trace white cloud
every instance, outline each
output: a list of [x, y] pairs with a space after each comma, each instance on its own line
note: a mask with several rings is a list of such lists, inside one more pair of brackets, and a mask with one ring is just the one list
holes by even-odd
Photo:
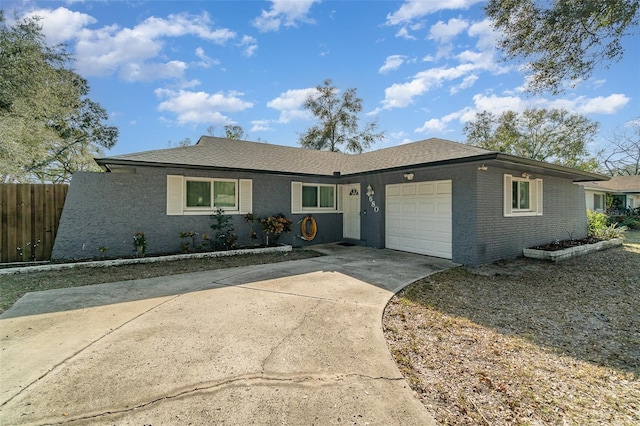
[[98, 21], [91, 16], [80, 12], [74, 12], [63, 7], [60, 7], [54, 10], [50, 9], [42, 9], [34, 10], [26, 15], [30, 17], [38, 16], [42, 18], [41, 24], [42, 26], [42, 31], [46, 38], [48, 43], [52, 45], [74, 39], [75, 35], [83, 28], [88, 25], [96, 23]]
[[231, 124], [233, 121], [220, 112], [236, 112], [251, 108], [254, 104], [241, 99], [242, 93], [232, 91], [225, 94], [221, 92], [211, 94], [201, 91], [197, 92], [182, 90], [177, 91], [159, 88], [155, 90], [156, 96], [161, 99], [166, 99], [158, 105], [158, 110], [174, 113], [177, 117], [177, 121], [181, 124], [198, 123], [205, 123], [217, 125]]
[[400, 29], [396, 34], [395, 36], [397, 37], [404, 38], [410, 40], [417, 40], [417, 38], [411, 34], [410, 35], [409, 30], [413, 31], [417, 31], [423, 29], [425, 25], [424, 22], [418, 22], [408, 25], [403, 25]]
[[415, 133], [444, 133], [450, 131], [447, 127], [448, 123], [460, 117], [460, 112], [454, 112], [443, 117], [439, 119], [430, 119], [425, 122], [422, 127], [415, 129]]
[[589, 98], [582, 96], [571, 99], [549, 99], [540, 97], [534, 98], [521, 98], [517, 96], [505, 96], [478, 94], [473, 96], [473, 105], [451, 113], [440, 119], [430, 120], [422, 127], [426, 130], [435, 129], [438, 122], [447, 123], [456, 119], [463, 123], [473, 120], [478, 112], [487, 111], [498, 116], [506, 111], [522, 112], [526, 109], [532, 108], [555, 109], [565, 109], [571, 113], [588, 115], [593, 114], [601, 114], [608, 115], [615, 114], [629, 102], [630, 98], [622, 94], [614, 94], [604, 97]]
[[[132, 82], [136, 75], [140, 75], [141, 79], [148, 80], [152, 74], [132, 72], [137, 69], [155, 68], [165, 72], [158, 73], [158, 78], [176, 77], [174, 61], [170, 61], [165, 64], [153, 62], [153, 59], [159, 56], [164, 45], [165, 38], [191, 35], [218, 44], [223, 44], [237, 35], [233, 32], [225, 28], [217, 29], [211, 29], [211, 22], [207, 13], [200, 15], [182, 14], [170, 15], [166, 18], [151, 17], [131, 28], [121, 28], [116, 25], [107, 26], [94, 30], [86, 28], [77, 28], [72, 38], [76, 41], [76, 67], [81, 74], [89, 76], [94, 75], [111, 75], [120, 71], [120, 75]], [[197, 51], [196, 55], [204, 59]]]
[[439, 21], [430, 28], [429, 34], [428, 38], [435, 40], [440, 43], [448, 43], [459, 34], [465, 30], [469, 26], [468, 21], [456, 18], [452, 18], [446, 23]]
[[415, 75], [413, 79], [409, 82], [400, 84], [396, 83], [385, 89], [385, 99], [382, 101], [383, 109], [402, 108], [409, 105], [413, 102], [413, 98], [421, 95], [433, 88], [441, 86], [443, 82], [453, 80], [462, 77], [476, 69], [476, 66], [472, 64], [463, 64], [450, 68], [432, 68], [421, 72]]
[[278, 97], [268, 102], [267, 106], [280, 111], [280, 117], [278, 121], [281, 123], [287, 123], [294, 119], [306, 119], [311, 116], [310, 112], [303, 109], [303, 104], [308, 97], [317, 93], [317, 88], [307, 88], [305, 89], [292, 89], [283, 93]]
[[240, 43], [237, 45], [244, 48], [243, 53], [246, 57], [250, 57], [254, 55], [256, 50], [258, 49], [257, 40], [253, 37], [245, 35], [242, 39]]
[[271, 0], [272, 5], [268, 11], [262, 10], [261, 15], [253, 20], [252, 24], [262, 32], [279, 31], [281, 24], [287, 27], [296, 26], [298, 22], [312, 23], [314, 21], [306, 16], [312, 5], [321, 0]]
[[432, 89], [440, 87], [446, 83], [461, 79], [460, 83], [455, 84], [448, 89], [451, 94], [472, 86], [479, 78], [479, 73], [483, 71], [499, 74], [507, 72], [510, 68], [506, 66], [502, 66], [496, 58], [495, 39], [495, 34], [488, 20], [477, 22], [470, 24], [464, 20], [453, 18], [446, 23], [440, 22], [431, 27], [430, 37], [445, 44], [439, 45], [438, 57], [434, 58], [430, 55], [423, 58], [423, 62], [435, 62], [440, 57], [448, 55], [453, 46], [450, 41], [466, 29], [469, 36], [477, 38], [476, 50], [464, 50], [453, 57], [459, 61], [459, 65], [451, 67], [439, 67], [431, 68], [414, 75], [410, 81], [402, 83], [396, 83], [385, 89], [385, 98], [380, 109], [402, 108], [410, 105], [415, 97], [421, 96]]
[[496, 42], [499, 37], [498, 33], [494, 29], [489, 19], [485, 19], [479, 22], [475, 22], [469, 27], [468, 34], [471, 37], [478, 37], [478, 41], [476, 47], [481, 50], [487, 50], [494, 49], [496, 45]]
[[472, 74], [463, 78], [463, 81], [459, 84], [451, 87], [449, 91], [452, 95], [457, 93], [461, 90], [467, 89], [468, 88], [474, 85], [474, 83], [478, 80], [478, 76], [474, 74]]
[[409, 40], [416, 40], [417, 38], [409, 33], [407, 27], [401, 27], [395, 35], [395, 37], [403, 38]]
[[251, 121], [252, 126], [249, 132], [266, 131], [270, 131], [274, 129], [270, 126], [270, 121], [268, 120], [255, 120]]
[[119, 77], [124, 80], [129, 82], [138, 81], [152, 81], [160, 79], [166, 79], [170, 78], [174, 79], [178, 79], [182, 78], [187, 67], [187, 64], [181, 61], [172, 61], [165, 63], [129, 63], [122, 66], [119, 73]]
[[439, 21], [430, 28], [428, 39], [435, 40], [438, 44], [436, 58], [449, 57], [453, 49], [452, 40], [461, 33], [469, 26], [468, 21], [456, 18], [452, 18], [446, 23], [442, 21]]
[[476, 112], [487, 111], [497, 115], [510, 110], [520, 112], [527, 108], [527, 102], [526, 100], [516, 96], [502, 96], [492, 95], [486, 96], [483, 94], [477, 94], [473, 96], [474, 107], [466, 111], [461, 116], [462, 121], [468, 121], [475, 116]]
[[385, 64], [379, 68], [378, 72], [381, 74], [384, 74], [397, 69], [404, 63], [405, 56], [401, 55], [391, 55], [386, 58]]
[[613, 94], [606, 97], [599, 96], [599, 97], [589, 99], [585, 99], [585, 97], [581, 97], [577, 99], [577, 112], [584, 114], [600, 114], [609, 115], [617, 113], [621, 109], [630, 101], [630, 98], [623, 94]]
[[623, 94], [612, 94], [605, 97], [601, 96], [590, 98], [583, 96], [572, 98], [549, 99], [541, 97], [531, 98], [522, 98], [515, 96], [502, 96], [477, 94], [473, 98], [475, 106], [474, 111], [481, 111], [486, 110], [495, 114], [499, 114], [505, 111], [510, 110], [521, 112], [528, 108], [561, 109], [565, 109], [572, 113], [588, 115], [596, 114], [609, 115], [615, 114], [621, 109], [628, 104], [630, 98]]
[[389, 135], [390, 138], [396, 140], [400, 140], [408, 137], [408, 135], [407, 133], [403, 131], [398, 131], [400, 132], [391, 132]]
[[201, 60], [196, 64], [199, 66], [206, 69], [209, 68], [214, 65], [219, 65], [220, 61], [207, 56], [203, 48], [201, 47], [197, 47], [195, 51], [195, 55]]
[[387, 15], [386, 25], [394, 25], [409, 22], [435, 12], [442, 10], [446, 10], [467, 9], [474, 4], [483, 0], [406, 0], [398, 10], [391, 14]]
[[435, 132], [443, 132], [446, 127], [446, 123], [439, 119], [431, 119], [426, 121], [421, 128], [414, 129], [418, 133]]

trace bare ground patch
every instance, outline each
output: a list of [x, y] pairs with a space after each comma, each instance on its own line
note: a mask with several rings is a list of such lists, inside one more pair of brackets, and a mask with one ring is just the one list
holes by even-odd
[[418, 397], [442, 424], [640, 424], [640, 245], [626, 245], [555, 264], [524, 258], [496, 263], [479, 269], [457, 268], [434, 275], [411, 285], [392, 299], [386, 309], [383, 321], [385, 335], [393, 356]]

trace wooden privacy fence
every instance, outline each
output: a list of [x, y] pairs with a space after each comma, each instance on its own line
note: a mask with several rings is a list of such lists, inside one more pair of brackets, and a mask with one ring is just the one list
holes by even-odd
[[60, 184], [0, 184], [0, 263], [40, 260], [49, 260], [50, 258], [68, 188], [68, 185]]

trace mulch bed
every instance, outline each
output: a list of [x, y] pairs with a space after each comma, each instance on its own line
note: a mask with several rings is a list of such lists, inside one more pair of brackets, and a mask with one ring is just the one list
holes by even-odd
[[578, 246], [598, 243], [603, 240], [598, 238], [592, 237], [589, 237], [581, 239], [571, 239], [560, 241], [558, 241], [542, 245], [531, 247], [532, 249], [548, 251], [555, 251]]

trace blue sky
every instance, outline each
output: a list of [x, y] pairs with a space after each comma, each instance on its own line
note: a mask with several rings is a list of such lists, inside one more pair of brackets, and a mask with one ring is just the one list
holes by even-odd
[[591, 149], [595, 151], [618, 129], [640, 116], [640, 38], [625, 38], [625, 59], [597, 72], [591, 78], [558, 97], [547, 94], [533, 96], [524, 92], [525, 76], [519, 63], [503, 62], [493, 44], [497, 37], [483, 13], [483, 1], [473, 0], [343, 1], [297, 0], [293, 1], [0, 1], [5, 17], [39, 15], [48, 42], [65, 42], [76, 58], [75, 69], [91, 83], [90, 97], [108, 110], [111, 123], [121, 130], [117, 145], [105, 154], [114, 155], [168, 147], [188, 137], [194, 142], [213, 125], [216, 135], [222, 135], [224, 124], [242, 125], [251, 140], [298, 147], [298, 138], [315, 120], [301, 107], [305, 97], [328, 77], [340, 90], [355, 87], [364, 102], [361, 124], [374, 119], [386, 137], [371, 148], [376, 149], [432, 137], [464, 142], [463, 125], [482, 109], [498, 113], [510, 109], [520, 111], [528, 107], [563, 108], [602, 123], [600, 134]]

